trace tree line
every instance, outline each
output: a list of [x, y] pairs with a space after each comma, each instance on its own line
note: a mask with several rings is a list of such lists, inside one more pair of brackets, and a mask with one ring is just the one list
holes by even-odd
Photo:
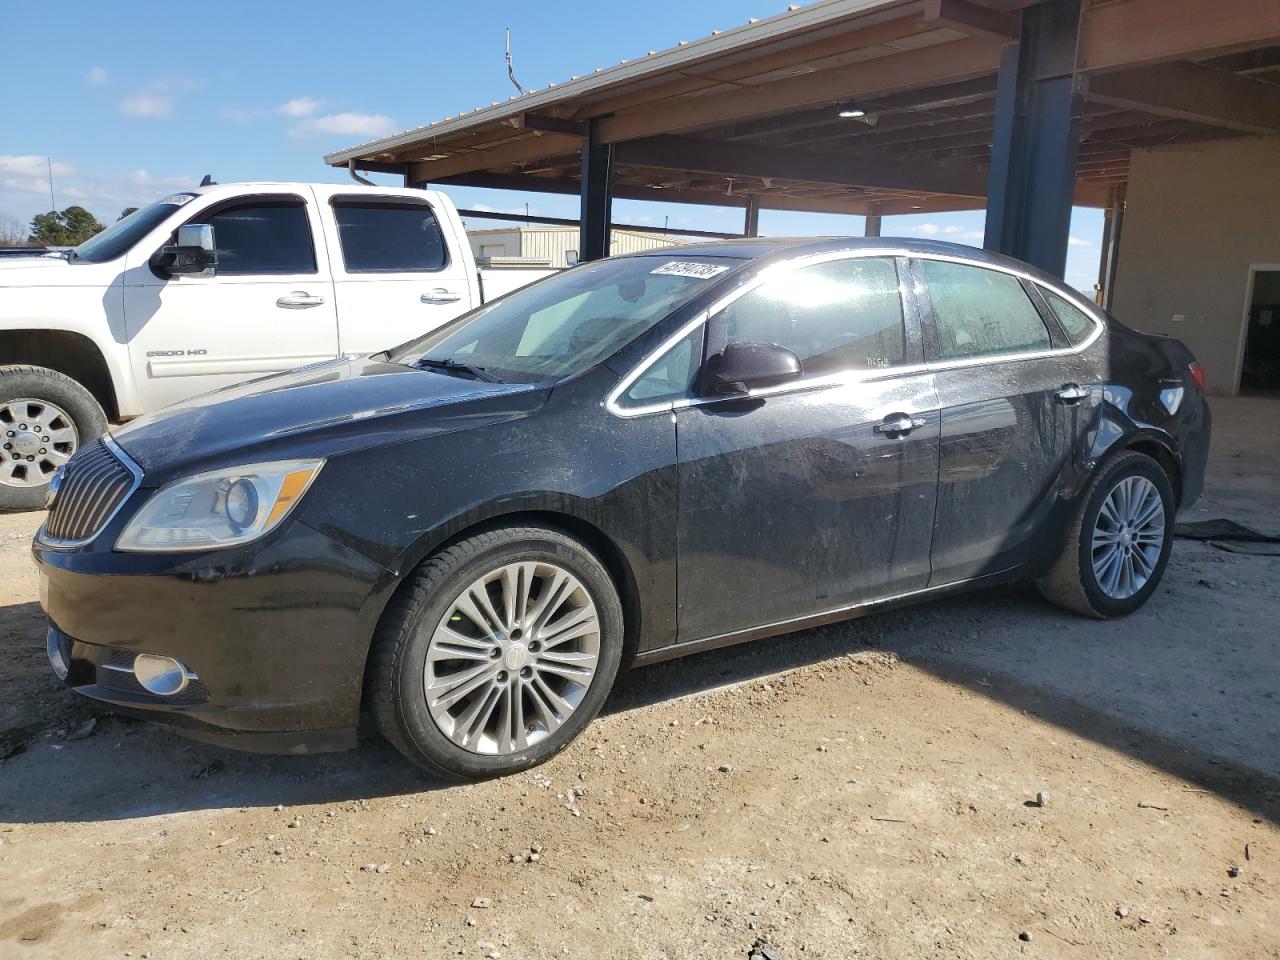
[[[61, 211], [54, 210], [34, 216], [26, 229], [14, 218], [0, 216], [0, 246], [64, 247], [77, 246], [106, 228], [92, 213], [80, 206], [74, 204]], [[139, 208], [127, 207], [121, 213], [119, 219], [129, 216]]]

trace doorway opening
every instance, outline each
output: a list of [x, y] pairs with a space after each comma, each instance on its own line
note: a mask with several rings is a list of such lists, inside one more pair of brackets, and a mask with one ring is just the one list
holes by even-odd
[[1280, 266], [1256, 267], [1251, 268], [1249, 297], [1245, 321], [1244, 347], [1239, 388], [1242, 394], [1263, 394], [1280, 397]]

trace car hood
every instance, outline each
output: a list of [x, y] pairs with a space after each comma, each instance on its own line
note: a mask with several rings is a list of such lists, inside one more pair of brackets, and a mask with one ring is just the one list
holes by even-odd
[[151, 486], [214, 467], [296, 457], [332, 457], [371, 446], [393, 443], [527, 415], [537, 409], [551, 392], [543, 385], [488, 383], [434, 370], [423, 370], [363, 357], [322, 362], [209, 393], [134, 420], [113, 434], [115, 440], [144, 472], [144, 485]]

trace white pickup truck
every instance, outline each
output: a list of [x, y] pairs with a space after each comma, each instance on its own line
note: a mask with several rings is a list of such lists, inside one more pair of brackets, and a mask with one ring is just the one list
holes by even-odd
[[374, 352], [404, 342], [550, 270], [478, 271], [456, 209], [443, 193], [411, 189], [296, 183], [238, 183], [206, 186], [174, 194], [133, 213], [70, 252], [0, 259], [0, 511], [43, 506], [49, 478], [77, 447], [103, 432], [107, 425], [228, 384], [340, 355]]

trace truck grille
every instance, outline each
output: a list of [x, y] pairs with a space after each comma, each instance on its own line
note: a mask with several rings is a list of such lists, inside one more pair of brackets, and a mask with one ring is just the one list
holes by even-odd
[[83, 542], [96, 535], [138, 483], [139, 477], [115, 455], [100, 438], [81, 449], [67, 462], [61, 483], [45, 524], [45, 534], [49, 539], [65, 542]]

